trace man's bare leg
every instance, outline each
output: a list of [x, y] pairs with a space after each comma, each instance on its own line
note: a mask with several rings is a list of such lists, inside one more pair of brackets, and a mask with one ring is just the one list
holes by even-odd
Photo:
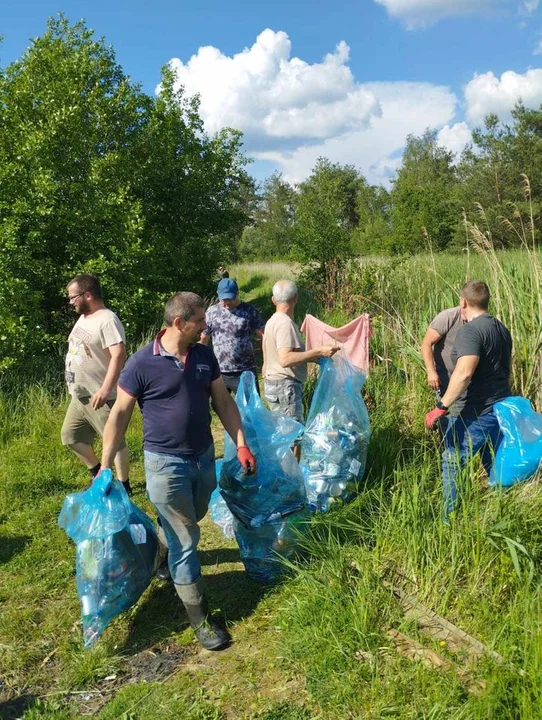
[[118, 479], [122, 482], [128, 481], [129, 477], [129, 452], [127, 446], [122, 449], [118, 451], [115, 457], [114, 462], [117, 474]]
[[77, 442], [68, 446], [74, 453], [80, 461], [84, 463], [89, 470], [98, 466], [99, 466], [100, 462], [97, 457], [92, 446], [85, 443]]

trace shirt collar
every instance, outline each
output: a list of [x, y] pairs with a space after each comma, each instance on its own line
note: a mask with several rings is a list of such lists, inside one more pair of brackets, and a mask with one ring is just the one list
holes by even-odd
[[[180, 360], [173, 354], [169, 353], [161, 344], [161, 338], [167, 330], [163, 329], [158, 332], [154, 339], [153, 346], [153, 355], [159, 355], [165, 357], [173, 357], [178, 363], [182, 364]], [[187, 357], [187, 363], [188, 361], [188, 356], [190, 353], [193, 346], [190, 346], [188, 350]]]

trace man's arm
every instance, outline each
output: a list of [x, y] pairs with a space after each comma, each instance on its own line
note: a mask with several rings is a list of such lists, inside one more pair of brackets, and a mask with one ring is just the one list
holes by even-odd
[[103, 447], [101, 463], [102, 468], [110, 468], [117, 453], [119, 445], [127, 430], [136, 401], [136, 398], [123, 390], [119, 387], [117, 391], [117, 399], [111, 411], [104, 429], [103, 440]]
[[333, 356], [340, 348], [337, 346], [323, 346], [309, 350], [303, 351], [288, 348], [278, 348], [278, 359], [281, 367], [286, 368], [308, 363], [324, 357], [329, 358]]
[[222, 424], [234, 442], [237, 447], [246, 445], [245, 437], [243, 432], [241, 419], [237, 405], [229, 393], [221, 376], [211, 382], [211, 399], [213, 408], [217, 414]]
[[234, 442], [237, 448], [237, 457], [242, 467], [245, 474], [253, 474], [256, 470], [256, 460], [247, 445], [243, 431], [241, 419], [238, 408], [225, 386], [222, 377], [219, 377], [211, 383], [211, 397], [213, 407], [224, 427]]
[[121, 371], [126, 361], [126, 351], [124, 343], [121, 342], [116, 344], [112, 345], [107, 348], [110, 354], [110, 359], [107, 372], [101, 387], [94, 395], [91, 401], [92, 407], [96, 410], [102, 407], [108, 400], [112, 391], [116, 385]]
[[479, 363], [480, 357], [476, 355], [466, 355], [460, 357], [457, 362], [449, 383], [447, 391], [441, 400], [442, 404], [446, 407], [450, 407], [460, 396], [465, 391], [469, 385], [473, 375]]
[[427, 375], [427, 384], [434, 390], [438, 390], [440, 386], [440, 381], [435, 367], [433, 346], [443, 338], [437, 331], [430, 327], [429, 327], [423, 340], [421, 346], [421, 352]]

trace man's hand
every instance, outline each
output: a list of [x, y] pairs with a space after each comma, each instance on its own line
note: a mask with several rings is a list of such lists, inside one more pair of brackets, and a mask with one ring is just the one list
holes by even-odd
[[439, 390], [440, 385], [440, 381], [437, 372], [433, 370], [433, 371], [427, 373], [427, 385], [435, 391]]
[[250, 475], [254, 474], [256, 471], [256, 460], [250, 450], [247, 446], [239, 446], [237, 449], [237, 457], [243, 469], [245, 474]]
[[435, 407], [433, 410], [426, 414], [425, 420], [425, 424], [427, 428], [432, 428], [436, 421], [441, 417], [445, 416], [448, 411]]
[[320, 347], [319, 354], [320, 352], [320, 357], [325, 358], [331, 358], [336, 352], [340, 350], [340, 346], [333, 346], [325, 345]]
[[109, 392], [106, 392], [102, 387], [93, 395], [91, 402], [93, 409], [97, 410], [101, 408], [106, 403], [109, 398]]

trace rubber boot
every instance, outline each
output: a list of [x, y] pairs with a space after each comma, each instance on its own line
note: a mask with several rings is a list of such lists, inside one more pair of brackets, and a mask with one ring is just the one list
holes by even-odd
[[186, 585], [179, 585], [175, 584], [175, 588], [186, 610], [191, 625], [195, 632], [196, 637], [202, 646], [208, 650], [219, 650], [227, 646], [231, 639], [229, 634], [225, 628], [220, 625], [212, 618], [204, 592], [203, 580], [200, 576], [196, 582]]

